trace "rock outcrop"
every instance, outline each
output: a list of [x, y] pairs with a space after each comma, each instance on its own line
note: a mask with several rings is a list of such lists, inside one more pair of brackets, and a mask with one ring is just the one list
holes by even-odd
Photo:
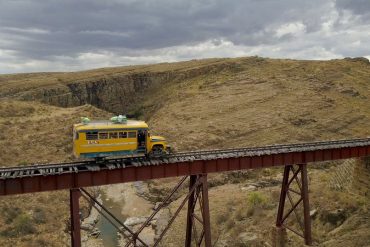
[[28, 90], [15, 92], [11, 91], [9, 95], [5, 92], [1, 93], [0, 98], [10, 96], [13, 98], [30, 101], [38, 101], [49, 104], [64, 107], [69, 107], [90, 104], [102, 109], [112, 112], [119, 113], [134, 112], [138, 102], [145, 97], [145, 92], [149, 89], [154, 89], [151, 93], [151, 95], [155, 94], [155, 90], [160, 90], [166, 87], [166, 83], [170, 81], [175, 82], [211, 73], [216, 73], [233, 66], [229, 63], [217, 63], [191, 68], [186, 68], [178, 70], [164, 70], [157, 72], [145, 72], [119, 73], [96, 78], [81, 79], [74, 81], [59, 81], [57, 83], [46, 86], [36, 87]]

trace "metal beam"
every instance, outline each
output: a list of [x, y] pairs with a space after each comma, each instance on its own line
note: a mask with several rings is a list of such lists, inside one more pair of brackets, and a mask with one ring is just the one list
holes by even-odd
[[281, 227], [283, 223], [284, 210], [285, 206], [286, 194], [289, 188], [288, 186], [289, 174], [290, 170], [290, 166], [285, 166], [284, 168], [283, 179], [281, 189], [279, 205], [278, 210], [276, 225], [277, 227]]
[[193, 217], [195, 205], [195, 192], [193, 191], [191, 192], [192, 187], [193, 187], [196, 182], [197, 177], [196, 175], [192, 175], [190, 176], [189, 187], [189, 193], [191, 193], [188, 201], [187, 218], [186, 232], [185, 247], [191, 247], [192, 234], [193, 226], [193, 221], [194, 221]]
[[312, 151], [298, 152], [291, 152], [287, 149], [285, 153], [245, 156], [228, 158], [223, 158], [187, 161], [178, 160], [171, 163], [159, 160], [153, 165], [122, 167], [113, 169], [103, 168], [95, 170], [74, 170], [70, 173], [60, 174], [48, 174], [33, 176], [14, 177], [0, 178], [0, 196], [48, 191], [86, 187], [146, 180], [182, 176], [197, 175], [197, 174], [261, 168], [276, 166], [281, 166], [304, 163], [370, 156], [370, 146], [368, 147], [359, 147], [328, 149]]
[[203, 218], [203, 228], [204, 232], [205, 246], [207, 247], [211, 247], [211, 232], [210, 219], [209, 204], [208, 191], [207, 174], [202, 174], [200, 178], [201, 180], [202, 178], [202, 200], [201, 202]]
[[308, 183], [308, 179], [307, 168], [306, 164], [300, 164], [301, 173], [302, 189], [303, 204], [304, 216], [304, 234], [305, 244], [308, 245], [312, 245], [311, 227], [310, 208], [309, 204]]
[[[283, 176], [281, 192], [280, 199], [277, 216], [276, 225], [276, 229], [280, 229], [275, 231], [276, 234], [280, 233], [283, 234], [285, 233], [281, 229], [287, 229], [296, 234], [304, 238], [306, 245], [312, 245], [311, 224], [309, 203], [308, 184], [307, 164], [299, 164], [297, 170], [295, 170], [293, 165], [288, 165], [284, 167], [284, 172]], [[285, 222], [293, 212], [300, 227], [303, 232], [302, 234], [297, 230], [289, 226]], [[297, 212], [296, 211], [298, 207], [302, 202], [303, 208], [304, 224], [302, 224]], [[295, 203], [293, 200], [293, 198], [290, 193], [292, 190], [294, 194], [298, 194], [299, 198]], [[290, 189], [293, 185], [292, 181], [296, 181], [297, 186], [299, 189], [299, 191]], [[286, 210], [286, 198], [288, 198], [291, 205], [290, 209]], [[280, 241], [284, 238], [278, 237], [274, 240], [275, 242], [277, 238]], [[279, 247], [283, 245], [283, 243], [279, 243]], [[274, 246], [277, 246], [277, 243], [273, 243]], [[301, 175], [299, 180], [298, 174]], [[291, 173], [293, 175], [290, 177]]]
[[71, 235], [71, 246], [74, 247], [81, 247], [81, 242], [80, 223], [80, 216], [79, 199], [81, 195], [81, 193], [79, 189], [71, 189], [70, 192], [70, 209]]

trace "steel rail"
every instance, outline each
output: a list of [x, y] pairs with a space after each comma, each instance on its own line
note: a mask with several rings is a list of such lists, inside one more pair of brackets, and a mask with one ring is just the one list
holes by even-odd
[[0, 168], [0, 179], [47, 175], [54, 174], [60, 174], [87, 171], [93, 171], [105, 169], [112, 169], [136, 166], [157, 165], [161, 164], [174, 163], [180, 161], [211, 160], [221, 158], [230, 158], [245, 157], [257, 155], [258, 156], [272, 154], [295, 152], [314, 151], [337, 148], [345, 148], [366, 146], [370, 146], [370, 138], [365, 138], [361, 139], [339, 140], [327, 141], [323, 141], [304, 143], [282, 144], [269, 145], [261, 147], [236, 148], [207, 150], [183, 152], [173, 153], [160, 158], [154, 158], [150, 159], [144, 156], [140, 157], [132, 157], [126, 158], [122, 157], [116, 158], [109, 158], [102, 160], [87, 160], [58, 163], [41, 164], [19, 167], [8, 167]]
[[[221, 149], [217, 149], [197, 151], [182, 152], [174, 153], [173, 156], [180, 155], [178, 156], [188, 155], [192, 155], [209, 153], [218, 152], [218, 153], [237, 152], [258, 151], [262, 150], [287, 148], [299, 148], [316, 147], [320, 145], [322, 146], [326, 146], [327, 148], [331, 148], [331, 145], [345, 145], [344, 147], [349, 147], [353, 145], [346, 145], [347, 144], [353, 144], [358, 147], [362, 142], [365, 146], [370, 142], [370, 138], [366, 138], [364, 139], [339, 140], [329, 141], [321, 141], [306, 143], [279, 144], [269, 145], [261, 147], [234, 148]], [[320, 148], [316, 150], [320, 150], [324, 148]], [[307, 150], [302, 150], [305, 151]]]

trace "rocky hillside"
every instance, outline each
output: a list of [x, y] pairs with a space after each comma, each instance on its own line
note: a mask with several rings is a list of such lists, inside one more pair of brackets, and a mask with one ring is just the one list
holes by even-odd
[[208, 59], [210, 60], [195, 61], [167, 64], [169, 63], [146, 66], [133, 66], [118, 68], [101, 69], [89, 71], [70, 73], [41, 73], [0, 76], [0, 97], [13, 98], [25, 100], [36, 100], [41, 102], [64, 107], [78, 106], [85, 104], [90, 104], [112, 112], [126, 112], [132, 110], [143, 98], [143, 94], [148, 91], [150, 95], [155, 91], [167, 85], [168, 82], [178, 81], [182, 81], [202, 75], [216, 73], [234, 64], [225, 59]]
[[[0, 135], [0, 146], [2, 151], [0, 166], [19, 165], [43, 161], [58, 161], [71, 159], [71, 125], [79, 120], [80, 115], [94, 118], [106, 118], [113, 113], [125, 113], [148, 121], [154, 133], [166, 136], [171, 144], [178, 150], [187, 150], [259, 145], [276, 143], [370, 136], [370, 62], [363, 58], [324, 61], [305, 61], [270, 59], [254, 57], [231, 59], [211, 59], [176, 63], [101, 69], [70, 73], [43, 73], [8, 75], [0, 75], [0, 124], [3, 130]], [[68, 218], [67, 193], [59, 192], [0, 198], [0, 246], [64, 246], [65, 236], [60, 234], [66, 226], [63, 220]], [[320, 210], [319, 216], [325, 218], [315, 223], [315, 236], [324, 241], [332, 241], [327, 246], [339, 246], [338, 243], [350, 245], [351, 235], [363, 240], [370, 239], [363, 216], [369, 214], [367, 199], [348, 196], [342, 192], [332, 193], [325, 183], [331, 171], [311, 171], [315, 180], [313, 189], [319, 191], [324, 188], [324, 192], [313, 197], [313, 205]], [[224, 195], [234, 195], [236, 187], [240, 190], [243, 185], [213, 187], [211, 191], [214, 210], [211, 214], [219, 215], [222, 209], [234, 204], [235, 210], [228, 217], [241, 219], [230, 223], [213, 218], [227, 234], [218, 243], [228, 243], [238, 236], [235, 229], [242, 229], [247, 225], [253, 225], [248, 230], [258, 233], [257, 238], [266, 238], [265, 233], [258, 234], [267, 226], [255, 222], [267, 222], [275, 216], [277, 186], [259, 191], [266, 200], [256, 215], [244, 215], [241, 211], [247, 207], [249, 194], [238, 194], [236, 199], [223, 200]], [[348, 221], [332, 224], [325, 221], [327, 213], [344, 207]], [[274, 171], [266, 171], [262, 176], [281, 176]], [[342, 203], [329, 204], [330, 200]], [[325, 237], [330, 231], [331, 237]]]

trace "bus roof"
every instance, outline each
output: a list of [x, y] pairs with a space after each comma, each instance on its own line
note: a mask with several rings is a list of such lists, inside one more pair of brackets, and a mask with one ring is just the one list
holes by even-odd
[[83, 130], [98, 130], [102, 129], [107, 130], [112, 129], [129, 129], [144, 128], [148, 128], [148, 127], [147, 123], [143, 121], [133, 120], [129, 120], [128, 119], [126, 123], [113, 123], [112, 121], [106, 120], [95, 120], [85, 124], [82, 123], [74, 124], [74, 129], [78, 131]]

